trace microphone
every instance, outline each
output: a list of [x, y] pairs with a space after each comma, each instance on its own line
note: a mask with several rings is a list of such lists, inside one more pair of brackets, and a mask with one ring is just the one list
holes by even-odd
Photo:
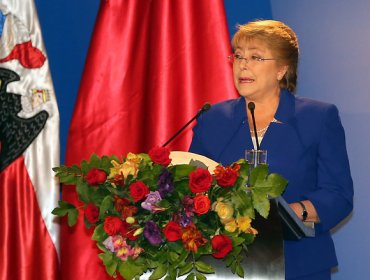
[[258, 150], [260, 150], [260, 147], [258, 139], [256, 124], [255, 118], [254, 114], [255, 106], [254, 102], [249, 102], [248, 105], [248, 109], [250, 110], [252, 118], [253, 126], [256, 142], [257, 151]]
[[190, 124], [203, 113], [207, 111], [211, 108], [211, 104], [209, 103], [205, 103], [195, 116], [192, 118], [181, 128], [166, 142], [165, 143], [162, 147], [164, 147], [168, 145], [171, 142]]

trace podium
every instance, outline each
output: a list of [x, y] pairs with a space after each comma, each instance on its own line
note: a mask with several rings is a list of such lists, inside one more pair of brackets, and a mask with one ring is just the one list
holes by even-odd
[[[253, 223], [254, 228], [258, 229], [258, 234], [254, 242], [248, 246], [248, 253], [243, 263], [243, 266], [245, 274], [244, 279], [259, 280], [285, 280], [284, 240], [298, 240], [302, 238], [314, 237], [315, 233], [314, 228], [302, 222], [291, 209], [283, 197], [278, 197], [270, 200], [270, 211], [267, 219], [257, 216]], [[206, 157], [192, 153], [175, 151], [177, 152], [171, 152], [172, 164], [193, 164], [198, 166], [207, 167], [211, 173], [218, 164]], [[221, 260], [214, 259], [212, 256], [201, 258], [215, 268], [216, 273], [207, 275], [207, 280], [243, 279], [236, 275], [232, 274], [229, 268], [225, 267]]]

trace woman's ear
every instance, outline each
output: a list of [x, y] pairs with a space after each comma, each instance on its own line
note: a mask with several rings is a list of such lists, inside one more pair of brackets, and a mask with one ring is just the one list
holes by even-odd
[[277, 78], [279, 81], [283, 79], [284, 75], [287, 73], [289, 66], [287, 65], [282, 65], [280, 68], [280, 69], [277, 74]]

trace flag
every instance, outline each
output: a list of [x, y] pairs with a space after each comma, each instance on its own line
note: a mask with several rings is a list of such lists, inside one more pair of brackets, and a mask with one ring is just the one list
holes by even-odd
[[[69, 131], [67, 146], [66, 165], [77, 164], [84, 159], [89, 159], [90, 154], [126, 156], [128, 152], [138, 153], [147, 152], [154, 146], [161, 146], [198, 112], [205, 102], [213, 103], [236, 96], [232, 78], [232, 68], [227, 59], [231, 51], [224, 8], [222, 0], [110, 0], [101, 2]], [[109, 279], [102, 263], [98, 257], [99, 251], [96, 247], [95, 242], [90, 240], [93, 229], [84, 229], [83, 210], [80, 207], [80, 215], [76, 226], [70, 229], [62, 219], [61, 252], [62, 279]], [[167, 146], [172, 150], [188, 150], [192, 135], [190, 126]], [[63, 186], [63, 199], [79, 206], [73, 186]]]
[[1, 222], [0, 235], [1, 246], [0, 253], [0, 279], [24, 280], [41, 279], [49, 280], [58, 279], [59, 224], [51, 212], [56, 206], [59, 196], [59, 184], [54, 178], [52, 167], [59, 165], [59, 115], [49, 68], [47, 56], [43, 42], [37, 14], [33, 0], [2, 0], [0, 4], [0, 218]]

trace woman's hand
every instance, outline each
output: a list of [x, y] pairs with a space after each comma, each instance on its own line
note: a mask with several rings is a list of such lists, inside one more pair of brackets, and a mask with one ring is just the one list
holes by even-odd
[[[307, 212], [307, 217], [305, 220], [305, 222], [310, 222], [319, 223], [320, 221], [316, 210], [313, 204], [308, 200], [303, 200], [305, 201], [301, 201], [301, 202], [304, 206]], [[303, 222], [303, 214], [304, 210], [300, 203], [299, 202], [295, 202], [290, 204], [291, 209], [295, 212], [295, 213]]]

